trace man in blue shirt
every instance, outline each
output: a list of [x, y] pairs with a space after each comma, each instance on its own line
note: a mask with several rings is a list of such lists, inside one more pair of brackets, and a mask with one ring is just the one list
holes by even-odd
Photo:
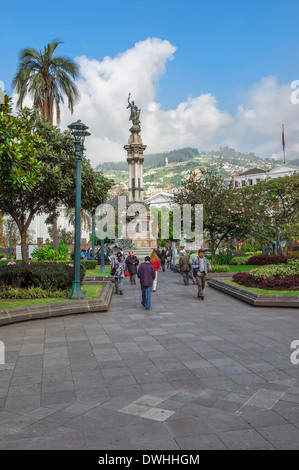
[[204, 298], [203, 291], [205, 287], [205, 279], [207, 272], [208, 268], [212, 272], [212, 268], [210, 263], [206, 257], [204, 257], [204, 253], [201, 249], [200, 251], [199, 249], [198, 256], [193, 259], [192, 264], [192, 268], [194, 276], [195, 276], [195, 271], [197, 270], [196, 276], [196, 280], [198, 287], [198, 298], [202, 299], [203, 300]]

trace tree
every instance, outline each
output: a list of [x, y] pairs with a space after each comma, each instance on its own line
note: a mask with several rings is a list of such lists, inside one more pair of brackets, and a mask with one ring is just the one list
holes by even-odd
[[18, 70], [13, 80], [13, 86], [19, 95], [17, 106], [21, 108], [25, 97], [29, 92], [33, 97], [33, 104], [40, 112], [43, 117], [53, 123], [54, 109], [56, 106], [56, 113], [57, 123], [60, 124], [60, 104], [64, 102], [64, 94], [67, 98], [69, 108], [73, 114], [73, 107], [79, 96], [78, 90], [73, 80], [78, 76], [78, 67], [71, 59], [61, 56], [54, 57], [53, 55], [58, 45], [63, 43], [55, 39], [44, 47], [44, 52], [29, 48], [23, 49], [20, 53]]
[[[7, 175], [7, 179], [2, 177], [2, 158], [0, 162], [0, 177], [2, 183], [0, 189], [0, 209], [12, 216], [18, 226], [21, 235], [22, 253], [23, 260], [27, 262], [26, 245], [26, 233], [34, 216], [42, 213], [57, 216], [57, 207], [59, 203], [69, 206], [75, 206], [76, 162], [73, 142], [69, 131], [62, 132], [34, 111], [26, 108], [19, 113], [19, 121], [23, 126], [27, 125], [26, 136], [32, 138], [37, 147], [31, 146], [34, 150], [34, 157], [26, 154], [15, 161], [7, 158], [6, 165], [3, 165], [3, 174]], [[110, 181], [91, 168], [89, 161], [83, 158], [82, 167], [82, 207], [88, 206], [89, 196], [100, 190], [105, 194], [105, 187], [111, 188]], [[26, 168], [27, 163], [28, 180], [31, 184], [23, 184], [22, 167], [19, 177], [18, 162]], [[17, 180], [14, 184], [14, 178], [8, 178], [16, 166]], [[38, 168], [39, 179], [35, 178], [34, 167]], [[101, 179], [101, 184], [94, 184], [97, 179]], [[4, 126], [3, 135], [8, 139]], [[7, 144], [9, 150], [11, 145]]]
[[215, 257], [216, 249], [220, 246], [223, 241], [229, 241], [235, 238], [244, 238], [252, 233], [252, 227], [258, 226], [258, 221], [262, 210], [259, 195], [252, 191], [243, 191], [232, 186], [226, 187], [221, 177], [214, 173], [210, 169], [203, 170], [199, 176], [193, 173], [185, 180], [181, 191], [174, 195], [174, 202], [181, 204], [190, 204], [194, 207], [197, 204], [203, 204], [203, 229], [208, 231], [210, 236], [212, 252], [212, 262], [215, 263]]
[[299, 239], [299, 172], [292, 175], [263, 181], [254, 187], [257, 193], [263, 207], [263, 218], [267, 217], [267, 221], [263, 225], [267, 231], [272, 240], [276, 239], [280, 253], [286, 255], [292, 243]]
[[[13, 86], [19, 95], [17, 106], [21, 108], [25, 97], [28, 93], [33, 96], [33, 106], [38, 109], [43, 117], [53, 123], [54, 110], [56, 107], [56, 118], [58, 125], [60, 122], [60, 104], [64, 102], [64, 94], [67, 98], [68, 102], [68, 107], [73, 114], [74, 103], [78, 100], [79, 94], [77, 87], [74, 81], [78, 74], [78, 66], [71, 59], [61, 56], [53, 56], [56, 49], [62, 42], [55, 39], [44, 47], [44, 52], [29, 48], [23, 49], [20, 53], [18, 70], [13, 80]], [[52, 216], [53, 230], [53, 241], [54, 249], [58, 250], [57, 219]]]

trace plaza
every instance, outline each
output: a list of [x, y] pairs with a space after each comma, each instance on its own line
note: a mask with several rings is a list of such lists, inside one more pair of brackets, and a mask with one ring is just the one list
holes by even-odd
[[123, 297], [113, 295], [109, 312], [86, 314], [25, 322], [1, 327], [0, 338], [5, 344], [5, 364], [0, 366], [0, 449], [79, 449], [118, 450], [149, 449], [153, 450], [248, 449], [298, 449], [299, 435], [299, 366], [291, 362], [291, 344], [297, 337], [299, 316], [297, 309], [277, 308], [255, 308], [207, 287], [204, 302], [197, 299], [195, 285], [184, 286], [180, 275], [167, 271], [159, 275], [157, 294], [153, 294], [151, 310], [145, 311], [141, 305], [140, 286], [129, 286], [126, 280]]

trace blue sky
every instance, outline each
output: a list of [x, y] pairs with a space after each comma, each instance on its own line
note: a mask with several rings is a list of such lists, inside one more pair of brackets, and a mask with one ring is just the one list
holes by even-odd
[[[161, 104], [165, 111], [176, 108], [182, 102], [208, 93], [215, 97], [218, 109], [234, 115], [238, 107], [247, 101], [249, 90], [266, 77], [275, 77], [278, 85], [286, 85], [299, 78], [298, 67], [299, 45], [299, 4], [298, 0], [279, 1], [275, 0], [226, 0], [184, 0], [142, 0], [86, 1], [52, 0], [48, 6], [44, 2], [11, 0], [1, 5], [1, 29], [0, 80], [4, 81], [7, 92], [12, 93], [11, 82], [16, 71], [19, 51], [26, 46], [39, 48], [56, 37], [64, 41], [58, 53], [73, 58], [85, 55], [90, 61], [94, 59], [101, 62], [105, 56], [114, 58], [133, 48], [136, 43], [153, 37], [168, 41], [176, 50], [172, 60], [167, 61], [164, 72], [153, 78], [155, 87], [155, 101]], [[257, 142], [253, 146], [256, 150], [261, 144]], [[280, 120], [288, 120], [283, 115]], [[244, 143], [246, 151], [249, 144]]]

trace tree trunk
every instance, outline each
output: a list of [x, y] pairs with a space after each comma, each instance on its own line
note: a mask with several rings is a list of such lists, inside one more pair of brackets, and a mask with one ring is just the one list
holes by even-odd
[[212, 249], [210, 250], [212, 251], [211, 260], [212, 265], [216, 264], [215, 249], [215, 243], [214, 236], [213, 232], [210, 231], [211, 245]]
[[20, 229], [21, 241], [21, 246], [22, 260], [24, 263], [28, 263], [27, 248], [26, 250], [27, 244], [26, 246], [27, 230], [24, 228], [23, 227], [21, 231]]
[[53, 249], [57, 251], [59, 246], [58, 234], [57, 219], [55, 216], [53, 223]]

